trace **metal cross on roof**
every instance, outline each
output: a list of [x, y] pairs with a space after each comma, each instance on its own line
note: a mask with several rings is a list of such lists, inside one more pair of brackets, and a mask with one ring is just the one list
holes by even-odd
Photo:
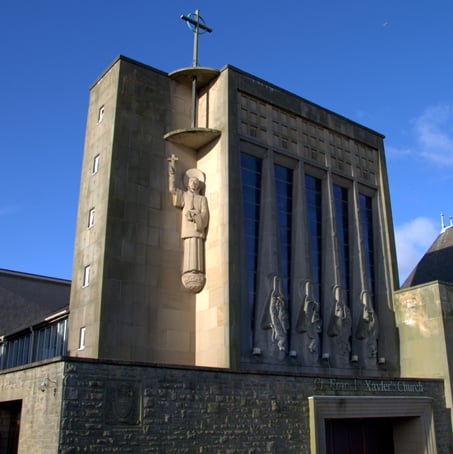
[[198, 66], [198, 38], [199, 34], [203, 34], [205, 32], [211, 33], [213, 30], [205, 24], [205, 22], [199, 14], [199, 10], [197, 8], [194, 13], [190, 13], [189, 15], [181, 15], [181, 19], [183, 19], [187, 24], [189, 28], [193, 31], [194, 35], [193, 67]]

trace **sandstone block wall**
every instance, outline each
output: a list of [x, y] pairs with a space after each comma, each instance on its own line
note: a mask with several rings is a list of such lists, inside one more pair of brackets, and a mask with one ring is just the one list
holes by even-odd
[[58, 453], [60, 418], [64, 362], [42, 362], [34, 365], [13, 369], [0, 373], [0, 411], [4, 402], [21, 401], [21, 410], [18, 453], [23, 454], [54, 454]]

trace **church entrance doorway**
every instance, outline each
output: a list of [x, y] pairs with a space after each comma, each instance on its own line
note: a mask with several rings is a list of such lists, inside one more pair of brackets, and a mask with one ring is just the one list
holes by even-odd
[[353, 418], [349, 419], [331, 419], [325, 421], [326, 435], [326, 454], [394, 454], [393, 424], [391, 419], [383, 418]]
[[311, 453], [321, 454], [437, 454], [432, 403], [431, 398], [419, 396], [388, 396], [309, 396]]

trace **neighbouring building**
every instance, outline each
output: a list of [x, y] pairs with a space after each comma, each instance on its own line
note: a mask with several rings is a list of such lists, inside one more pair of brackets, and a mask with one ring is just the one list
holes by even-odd
[[67, 354], [67, 322], [69, 310], [70, 281], [27, 274], [0, 269], [0, 370], [19, 366], [33, 362], [47, 359]]
[[67, 323], [67, 354], [26, 365], [15, 364], [0, 374], [0, 433], [4, 439], [18, 440], [18, 452], [179, 452], [444, 453], [452, 450], [451, 417], [445, 402], [444, 375], [424, 373], [407, 368], [418, 341], [412, 331], [407, 349], [403, 342], [406, 326], [400, 316], [394, 236], [382, 135], [229, 65], [219, 70], [196, 66], [166, 73], [120, 55], [91, 87], [78, 211], [70, 303], [62, 296], [61, 320]]
[[452, 410], [453, 329], [453, 226], [442, 226], [442, 231], [401, 287], [394, 295], [394, 306], [400, 335], [401, 369], [401, 375], [405, 377], [436, 377], [444, 379], [447, 406]]

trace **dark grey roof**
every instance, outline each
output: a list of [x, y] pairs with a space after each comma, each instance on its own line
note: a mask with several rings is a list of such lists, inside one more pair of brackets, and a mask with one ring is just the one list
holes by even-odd
[[69, 307], [70, 288], [71, 281], [5, 270], [0, 270], [0, 336], [8, 335], [32, 326], [43, 321], [48, 316], [56, 313]]
[[402, 288], [406, 288], [438, 280], [448, 283], [453, 283], [453, 227], [448, 227], [440, 234], [411, 273], [402, 286]]

